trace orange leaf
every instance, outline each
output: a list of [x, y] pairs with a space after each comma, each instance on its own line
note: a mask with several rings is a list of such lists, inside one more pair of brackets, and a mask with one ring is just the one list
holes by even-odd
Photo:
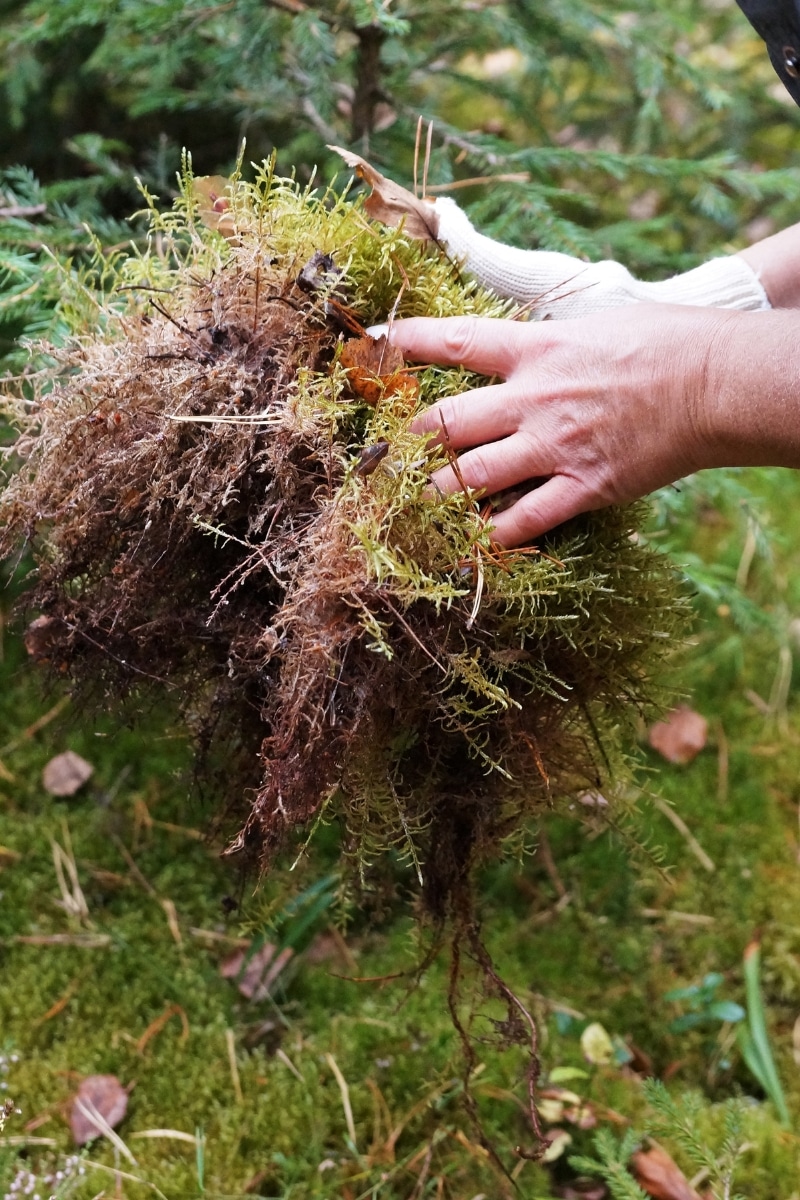
[[347, 150], [332, 145], [327, 147], [340, 155], [348, 166], [373, 189], [365, 204], [365, 208], [369, 216], [390, 227], [395, 227], [404, 221], [404, 232], [417, 239], [437, 241], [438, 235], [438, 215], [433, 205], [425, 200], [420, 200], [407, 190], [384, 176], [361, 157]]
[[631, 1158], [630, 1169], [642, 1189], [654, 1200], [700, 1200], [698, 1193], [692, 1188], [684, 1175], [669, 1154], [659, 1146], [654, 1145], [646, 1150], [636, 1152]]
[[402, 352], [383, 335], [376, 340], [369, 336], [353, 338], [343, 344], [339, 362], [348, 370], [348, 383], [353, 393], [375, 407], [382, 399], [402, 394], [411, 404], [416, 399], [419, 389], [417, 377], [405, 370]]
[[682, 704], [670, 713], [663, 721], [658, 722], [651, 727], [648, 737], [650, 746], [670, 762], [676, 764], [687, 764], [707, 745], [708, 723], [703, 716]]

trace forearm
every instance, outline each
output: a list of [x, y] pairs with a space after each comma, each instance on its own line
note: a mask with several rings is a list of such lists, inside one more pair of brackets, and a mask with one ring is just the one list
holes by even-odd
[[800, 224], [796, 224], [778, 233], [762, 240], [739, 252], [739, 256], [753, 271], [761, 283], [773, 307], [778, 308], [800, 308]]
[[[800, 468], [800, 313], [786, 309], [760, 313], [715, 313], [717, 328], [709, 342], [704, 386], [698, 394], [696, 413], [696, 430], [701, 443], [702, 466], [768, 465]], [[685, 353], [693, 353], [689, 342]]]

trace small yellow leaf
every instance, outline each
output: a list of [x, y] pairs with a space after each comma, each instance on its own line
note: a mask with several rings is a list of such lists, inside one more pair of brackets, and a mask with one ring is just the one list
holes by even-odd
[[552, 1136], [548, 1136], [548, 1145], [542, 1157], [541, 1161], [545, 1163], [552, 1162], [562, 1156], [572, 1141], [571, 1135], [564, 1130], [559, 1129], [551, 1131]]
[[540, 1099], [537, 1106], [539, 1114], [543, 1120], [549, 1123], [555, 1123], [562, 1119], [564, 1107], [562, 1101], [551, 1099]]
[[595, 1022], [586, 1027], [581, 1036], [580, 1041], [582, 1050], [586, 1060], [595, 1065], [607, 1065], [613, 1060], [614, 1052], [611, 1040], [604, 1027], [599, 1023]]

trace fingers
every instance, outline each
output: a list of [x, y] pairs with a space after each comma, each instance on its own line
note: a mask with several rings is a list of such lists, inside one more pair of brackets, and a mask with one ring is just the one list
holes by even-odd
[[562, 475], [552, 478], [524, 495], [510, 508], [492, 517], [492, 537], [500, 544], [507, 547], [515, 547], [534, 541], [550, 530], [575, 516], [600, 506], [603, 502], [588, 493], [579, 481]]
[[491, 495], [537, 477], [551, 474], [552, 467], [544, 460], [542, 449], [529, 438], [518, 435], [479, 445], [474, 449], [459, 456], [457, 472], [450, 465], [437, 471], [433, 477], [433, 482], [443, 493], [452, 493], [464, 486], [481, 495]]
[[507, 320], [471, 317], [453, 317], [449, 318], [411, 318], [395, 321], [390, 329], [390, 341], [401, 349], [408, 357], [417, 361], [438, 363], [444, 365], [460, 365], [485, 375], [498, 375], [506, 379], [517, 367], [525, 341], [530, 340], [531, 326]]
[[430, 433], [436, 435], [438, 441], [458, 449], [494, 441], [508, 436], [514, 432], [518, 424], [515, 407], [510, 401], [509, 388], [503, 384], [478, 388], [446, 398], [423, 412], [413, 420], [412, 428], [415, 433]]

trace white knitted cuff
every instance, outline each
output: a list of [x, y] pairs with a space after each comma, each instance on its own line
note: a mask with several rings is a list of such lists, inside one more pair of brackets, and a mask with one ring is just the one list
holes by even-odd
[[766, 293], [756, 274], [743, 258], [735, 254], [713, 259], [689, 271], [666, 280], [654, 283], [635, 282], [636, 299], [660, 302], [744, 310], [770, 309], [771, 305]]
[[735, 255], [714, 259], [690, 271], [661, 282], [649, 283], [636, 280], [622, 265], [612, 261], [588, 263], [557, 252], [522, 250], [499, 243], [477, 232], [464, 212], [449, 197], [437, 198], [435, 207], [438, 218], [438, 237], [451, 255], [483, 284], [500, 294], [530, 305], [534, 316], [567, 319], [618, 306], [645, 301], [741, 309], [762, 309], [771, 307], [768, 298], [756, 275], [744, 260]]

